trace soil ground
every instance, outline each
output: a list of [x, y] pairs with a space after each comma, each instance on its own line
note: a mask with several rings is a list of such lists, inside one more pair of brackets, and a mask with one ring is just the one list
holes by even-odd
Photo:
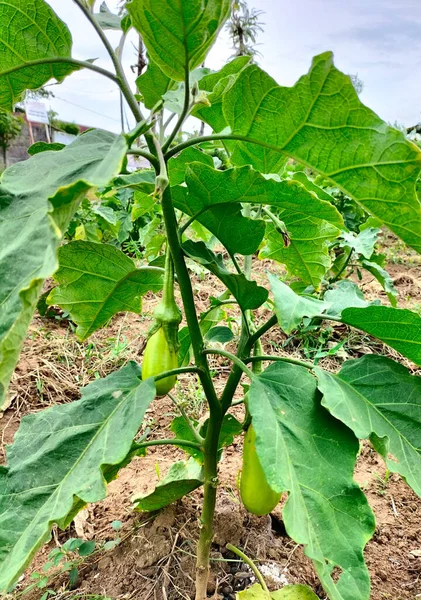
[[[41, 549], [22, 578], [13, 596], [17, 598], [35, 580], [33, 573], [42, 573], [50, 551], [70, 537], [82, 537], [97, 543], [95, 553], [78, 565], [78, 579], [70, 587], [68, 573], [50, 569], [47, 589], [34, 588], [25, 596], [30, 600], [39, 600], [49, 588], [61, 599], [171, 600], [192, 598], [194, 583], [194, 556], [199, 527], [198, 518], [203, 493], [199, 490], [157, 514], [140, 514], [132, 511], [132, 498], [151, 490], [173, 462], [184, 457], [184, 452], [170, 447], [157, 447], [149, 450], [147, 456], [133, 460], [109, 486], [107, 498], [82, 511], [67, 531], [54, 530], [52, 540]], [[142, 316], [127, 314], [117, 315], [108, 328], [96, 333], [86, 342], [78, 343], [69, 321], [34, 318], [11, 386], [11, 405], [0, 420], [1, 451], [0, 464], [5, 462], [5, 445], [11, 442], [23, 416], [56, 403], [69, 402], [79, 397], [79, 389], [96, 377], [105, 375], [131, 359], [140, 361], [156, 298], [150, 296], [145, 299]], [[312, 587], [320, 599], [326, 598], [310, 563], [302, 551], [286, 534], [282, 520], [282, 502], [269, 517], [255, 517], [247, 513], [241, 505], [236, 482], [241, 463], [241, 438], [226, 450], [220, 469], [220, 487], [216, 513], [209, 598], [235, 600], [235, 592], [247, 587], [254, 581], [248, 568], [225, 548], [228, 541], [240, 547], [258, 563], [271, 589], [277, 589], [288, 583], [303, 583]], [[367, 545], [365, 554], [372, 580], [372, 600], [414, 600], [421, 597], [421, 501], [397, 474], [388, 477], [383, 462], [368, 444], [364, 444], [359, 457], [355, 477], [367, 496], [376, 516], [377, 525], [374, 537]], [[393, 236], [386, 236], [384, 243], [389, 262], [388, 269], [399, 292], [399, 306], [421, 312], [421, 267], [418, 255], [403, 249]], [[387, 354], [415, 372], [415, 366], [369, 336], [349, 331], [344, 325], [334, 323], [327, 331], [323, 343], [326, 351], [345, 339], [344, 347], [334, 355], [321, 358], [320, 364], [329, 370], [337, 370], [345, 358], [357, 357], [374, 351]], [[265, 351], [306, 357], [320, 350], [320, 341], [304, 338], [285, 345], [286, 338], [273, 329], [264, 339]], [[169, 426], [177, 411], [169, 398], [155, 400], [148, 412], [145, 425], [154, 437], [171, 437]], [[206, 410], [203, 398], [193, 379], [186, 375], [177, 385], [175, 396], [187, 401], [190, 414], [201, 419]], [[209, 296], [215, 296], [219, 288], [215, 280], [205, 276], [195, 284], [195, 293], [200, 311], [206, 308]], [[366, 273], [361, 284], [368, 299], [380, 297], [386, 305], [387, 300], [380, 286]], [[229, 369], [229, 362], [219, 357], [214, 363], [217, 389], [222, 387]], [[256, 279], [264, 280], [265, 262], [257, 262]], [[111, 524], [116, 521], [121, 521], [121, 529], [117, 533]], [[104, 550], [104, 543], [117, 542], [112, 549]], [[238, 318], [234, 310], [230, 316]]]

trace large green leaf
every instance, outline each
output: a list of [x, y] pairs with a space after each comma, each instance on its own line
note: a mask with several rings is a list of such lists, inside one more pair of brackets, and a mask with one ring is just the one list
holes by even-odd
[[[61, 81], [69, 74], [80, 67], [64, 62], [48, 63], [48, 59], [55, 58], [70, 58], [72, 42], [71, 35], [67, 27], [57, 16], [50, 6], [43, 0], [0, 0], [0, 106], [11, 111], [15, 103], [21, 100], [23, 92], [27, 89], [35, 90], [39, 88], [52, 78]], [[32, 61], [36, 61], [44, 59], [47, 64], [39, 64], [35, 66], [24, 66]]]
[[[351, 430], [330, 415], [320, 404], [315, 377], [304, 368], [284, 363], [275, 363], [254, 379], [250, 388], [248, 405], [256, 435], [256, 450], [269, 484], [277, 492], [288, 491], [289, 496], [283, 511], [283, 518], [287, 532], [296, 542], [305, 545], [305, 552], [313, 561], [320, 579], [331, 600], [368, 600], [370, 592], [369, 575], [364, 561], [363, 550], [374, 531], [374, 517], [363, 493], [353, 479], [353, 475], [359, 444]], [[331, 576], [335, 566], [342, 570], [339, 579], [334, 582]]]
[[106, 484], [104, 473], [108, 465], [117, 465], [123, 462], [130, 451], [132, 441], [137, 432], [147, 408], [155, 396], [155, 387], [152, 379], [140, 382], [140, 368], [134, 363], [130, 363], [120, 370], [103, 379], [95, 381], [82, 390], [82, 400], [58, 406], [24, 417], [13, 444], [7, 451], [7, 468], [0, 468], [0, 589], [6, 591], [11, 587], [39, 547], [48, 540], [53, 523], [58, 523], [61, 527], [66, 521], [76, 498], [83, 502], [97, 502], [106, 496]]
[[256, 284], [256, 282], [248, 279], [242, 274], [233, 274], [228, 271], [223, 263], [222, 255], [213, 253], [204, 242], [194, 242], [188, 239], [183, 245], [183, 251], [191, 258], [203, 265], [222, 281], [236, 299], [238, 303], [243, 310], [251, 310], [259, 308], [268, 299], [268, 293], [266, 289]]
[[0, 182], [0, 240], [7, 240], [0, 247], [0, 409], [3, 404], [5, 392], [16, 362], [44, 280], [55, 272], [58, 266], [56, 254], [60, 241], [80, 201], [91, 187], [104, 186], [119, 172], [126, 150], [126, 142], [123, 137], [97, 130], [88, 132], [61, 151], [40, 153], [23, 162], [14, 165], [5, 171]]
[[296, 293], [286, 284], [281, 281], [274, 275], [269, 273], [268, 276], [272, 292], [274, 296], [275, 310], [279, 326], [288, 334], [298, 327], [304, 317], [312, 317], [320, 315], [330, 307], [331, 303], [307, 296], [301, 296]]
[[406, 309], [399, 309], [382, 306], [370, 306], [366, 308], [347, 308], [342, 312], [341, 319], [344, 323], [362, 330], [379, 339], [393, 348], [417, 364], [421, 366], [421, 318], [419, 314]]
[[[289, 260], [294, 261], [300, 237], [311, 237], [309, 230], [309, 223], [321, 223], [330, 234], [319, 240], [308, 239], [307, 247], [301, 239], [301, 266], [306, 260], [306, 247], [314, 251], [315, 244], [321, 246], [323, 254], [327, 254], [326, 241], [328, 237], [334, 238], [340, 233], [338, 228], [343, 227], [343, 220], [336, 208], [327, 202], [319, 200], [315, 194], [306, 190], [300, 183], [293, 181], [278, 181], [267, 179], [249, 167], [245, 167], [220, 171], [203, 164], [192, 163], [186, 167], [186, 179], [187, 187], [173, 187], [174, 202], [177, 208], [190, 215], [195, 215], [198, 221], [208, 229], [233, 253], [252, 254], [257, 250], [263, 238], [265, 227], [260, 219], [248, 219], [241, 214], [241, 203], [265, 204], [276, 208], [276, 213], [297, 238], [286, 251], [281, 261]], [[311, 254], [308, 259], [307, 270], [315, 271], [314, 258]]]
[[158, 510], [180, 499], [194, 490], [203, 485], [204, 481], [203, 469], [198, 462], [192, 458], [187, 461], [178, 461], [171, 466], [166, 476], [158, 483], [153, 492], [144, 496], [134, 499], [137, 510], [146, 512]]
[[[421, 169], [421, 150], [405, 138], [403, 133], [387, 125], [374, 113], [361, 103], [350, 79], [334, 67], [331, 52], [315, 57], [310, 71], [292, 88], [281, 87], [255, 64], [241, 71], [235, 83], [224, 96], [223, 112], [233, 134], [247, 137], [271, 149], [278, 150], [319, 172], [354, 199], [366, 210], [384, 223], [410, 246], [421, 252], [421, 207], [415, 192], [415, 183]], [[254, 145], [236, 142], [231, 159], [236, 164], [244, 164], [245, 160], [259, 169], [259, 159], [255, 162]]]
[[329, 373], [319, 368], [315, 369], [319, 382], [319, 388], [323, 395], [323, 404], [334, 416], [342, 421], [352, 429], [357, 437], [362, 439], [371, 437], [373, 443], [385, 460], [389, 471], [400, 473], [419, 496], [421, 496], [421, 378], [411, 375], [405, 367], [384, 356], [367, 355], [357, 360], [346, 361], [338, 374]]
[[47, 300], [48, 304], [55, 304], [67, 311], [78, 326], [77, 334], [82, 341], [103, 326], [118, 312], [125, 311], [140, 313], [142, 305], [142, 296], [149, 291], [158, 292], [163, 286], [163, 270], [153, 267], [136, 268], [134, 262], [120, 250], [110, 245], [84, 241], [74, 241], [60, 248], [58, 254], [59, 268], [53, 277], [61, 284], [52, 290]]
[[192, 70], [203, 62], [209, 49], [214, 42], [222, 26], [229, 14], [231, 4], [230, 0], [191, 0], [184, 2], [177, 0], [132, 0], [127, 5], [134, 26], [141, 35], [151, 58], [168, 77], [177, 81], [183, 81], [187, 72]]

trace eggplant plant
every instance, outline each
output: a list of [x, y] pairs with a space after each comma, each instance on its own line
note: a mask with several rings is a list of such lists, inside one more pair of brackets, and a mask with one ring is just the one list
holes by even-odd
[[[0, 590], [10, 591], [39, 548], [49, 539], [53, 524], [65, 529], [84, 504], [104, 499], [107, 484], [134, 456], [142, 456], [149, 445], [168, 444], [184, 449], [189, 458], [175, 463], [153, 492], [135, 501], [139, 510], [156, 510], [202, 486], [204, 494], [197, 551], [196, 600], [205, 600], [221, 450], [247, 428], [242, 489], [245, 506], [256, 512], [269, 512], [284, 493], [283, 519], [287, 533], [305, 549], [330, 600], [369, 600], [370, 582], [363, 549], [374, 533], [375, 519], [365, 496], [353, 477], [360, 440], [368, 440], [393, 472], [397, 473], [421, 496], [421, 379], [399, 363], [379, 354], [346, 361], [338, 373], [328, 372], [311, 362], [263, 353], [261, 339], [277, 327], [292, 336], [304, 320], [338, 321], [380, 339], [414, 363], [421, 366], [421, 317], [410, 310], [368, 302], [352, 282], [326, 288], [337, 247], [364, 257], [363, 241], [350, 233], [327, 191], [306, 177], [305, 168], [317, 174], [418, 252], [421, 248], [421, 206], [415, 189], [421, 166], [421, 150], [361, 103], [349, 77], [335, 68], [330, 51], [315, 57], [309, 71], [292, 87], [282, 87], [247, 57], [237, 57], [216, 73], [200, 67], [229, 15], [231, 0], [130, 0], [120, 16], [95, 11], [93, 0], [73, 0], [110, 54], [113, 71], [73, 57], [70, 31], [44, 0], [0, 0], [0, 107], [11, 112], [26, 90], [38, 89], [53, 77], [59, 82], [79, 69], [87, 69], [108, 78], [118, 86], [137, 123], [129, 134], [116, 135], [102, 130], [89, 130], [64, 149], [46, 145], [27, 160], [5, 170], [0, 181], [0, 408], [8, 407], [7, 389], [45, 280], [53, 275], [57, 283], [47, 300], [70, 313], [80, 339], [85, 340], [121, 310], [141, 314], [143, 294], [164, 291], [145, 354], [144, 369], [134, 362], [82, 389], [81, 399], [24, 417], [0, 473]], [[163, 212], [166, 253], [149, 263], [137, 263], [115, 246], [83, 239], [61, 244], [72, 218], [90, 190], [131, 188]], [[200, 429], [183, 408], [171, 427], [176, 437], [156, 440], [139, 439], [138, 434], [147, 408], [187, 373], [194, 374], [206, 397], [210, 416]], [[141, 35], [149, 56], [147, 69], [132, 91], [119, 58], [130, 27]], [[222, 282], [225, 290], [202, 315], [197, 312], [190, 265], [198, 264]], [[210, 355], [222, 355], [232, 366], [222, 394], [217, 394], [208, 360]], [[222, 344], [233, 337], [223, 323], [227, 303], [237, 310], [242, 327], [233, 353]], [[252, 278], [252, 256], [258, 254], [274, 263], [267, 274], [268, 286], [258, 285]], [[231, 413], [241, 381], [247, 385], [245, 424], [239, 423]], [[182, 127], [189, 116], [207, 124], [206, 135], [182, 137]], [[138, 155], [149, 161], [150, 168], [127, 173], [127, 155]], [[115, 52], [106, 34], [107, 27], [121, 30], [121, 43]], [[286, 166], [290, 158], [303, 166], [301, 174], [290, 177]], [[287, 268], [291, 286], [274, 274], [276, 262]], [[259, 316], [262, 305], [273, 312], [265, 321]], [[220, 253], [208, 241], [216, 238]], [[270, 597], [286, 597], [281, 590]], [[225, 164], [213, 156], [225, 155]]]

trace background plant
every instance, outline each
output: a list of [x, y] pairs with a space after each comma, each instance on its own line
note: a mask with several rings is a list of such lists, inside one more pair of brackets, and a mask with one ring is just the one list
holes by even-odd
[[[185, 449], [187, 459], [175, 463], [153, 492], [136, 500], [138, 510], [156, 510], [203, 485], [204, 497], [197, 557], [196, 600], [205, 600], [218, 480], [218, 464], [224, 448], [253, 423], [256, 455], [268, 485], [275, 494], [288, 494], [282, 515], [288, 535], [303, 545], [330, 600], [369, 600], [370, 581], [362, 550], [374, 531], [374, 516], [353, 476], [360, 439], [368, 439], [392, 472], [397, 472], [420, 495], [421, 467], [420, 453], [421, 383], [403, 365], [382, 356], [370, 355], [346, 363], [335, 375], [308, 361], [261, 354], [261, 336], [278, 326], [288, 337], [309, 322], [336, 321], [369, 333], [420, 365], [421, 319], [409, 310], [367, 302], [355, 283], [339, 281], [348, 268], [383, 268], [374, 248], [380, 222], [418, 252], [421, 247], [421, 208], [415, 188], [421, 165], [421, 150], [362, 104], [349, 78], [335, 68], [329, 51], [314, 58], [310, 70], [291, 88], [281, 87], [246, 56], [240, 56], [215, 73], [200, 67], [230, 12], [229, 0], [197, 0], [176, 5], [165, 0], [131, 0], [122, 16], [95, 15], [92, 2], [74, 1], [98, 33], [113, 62], [114, 72], [71, 57], [71, 39], [68, 29], [43, 0], [34, 0], [38, 20], [30, 20], [24, 0], [12, 0], [0, 9], [0, 20], [8, 18], [18, 34], [23, 28], [37, 42], [22, 49], [19, 35], [10, 36], [16, 46], [0, 49], [0, 101], [10, 111], [26, 89], [42, 87], [52, 75], [59, 81], [80, 67], [100, 72], [118, 85], [136, 120], [136, 127], [126, 136], [91, 130], [63, 149], [46, 149], [2, 174], [0, 239], [8, 241], [0, 251], [0, 386], [2, 401], [45, 279], [53, 274], [58, 284], [47, 300], [69, 312], [83, 341], [120, 311], [141, 312], [142, 295], [164, 289], [162, 307], [156, 312], [153, 333], [164, 330], [163, 350], [178, 354], [178, 366], [144, 379], [135, 362], [83, 388], [81, 400], [25, 417], [8, 452], [7, 466], [0, 468], [0, 588], [10, 590], [41, 544], [49, 538], [52, 523], [64, 529], [84, 505], [104, 498], [107, 483], [135, 456], [142, 456], [149, 445], [166, 444]], [[114, 245], [83, 239], [60, 244], [86, 197], [103, 216], [109, 200], [123, 187], [141, 193], [141, 202], [153, 202], [162, 218], [166, 260], [135, 260]], [[187, 373], [195, 374], [208, 403], [209, 417], [203, 424], [191, 419], [183, 403], [176, 402], [181, 415], [172, 423], [173, 438], [154, 440], [137, 437], [146, 411], [157, 394], [156, 384]], [[123, 68], [103, 29], [111, 21], [125, 33], [132, 26], [140, 33], [149, 55], [148, 70], [137, 79], [138, 97], [129, 87]], [[187, 260], [207, 270], [223, 283], [225, 290], [202, 315], [197, 312]], [[331, 196], [310, 174], [318, 174], [365, 212], [351, 232]], [[271, 293], [253, 280], [251, 256], [255, 254], [284, 265], [293, 281], [291, 287], [271, 272], [267, 274]], [[221, 395], [217, 395], [207, 357], [221, 355], [233, 365]], [[226, 305], [236, 306], [241, 327], [235, 355], [221, 346], [233, 332], [223, 325]], [[243, 375], [247, 386], [245, 422], [240, 424], [230, 412]], [[186, 117], [193, 115], [213, 129], [209, 136], [181, 136]], [[126, 173], [126, 154], [143, 156], [151, 168]], [[186, 326], [177, 331], [179, 319], [175, 305], [174, 285], [179, 289]], [[209, 144], [224, 144], [225, 165], [214, 160]], [[271, 316], [261, 322], [258, 309], [264, 305], [274, 307]], [[291, 159], [305, 168], [298, 171], [284, 168]]]

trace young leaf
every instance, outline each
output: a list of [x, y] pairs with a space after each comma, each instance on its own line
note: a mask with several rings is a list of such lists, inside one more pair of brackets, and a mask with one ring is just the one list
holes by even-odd
[[379, 300], [371, 303], [365, 300], [362, 292], [358, 286], [353, 282], [349, 280], [342, 280], [334, 284], [334, 287], [326, 291], [323, 299], [330, 305], [328, 309], [329, 314], [335, 316], [340, 316], [343, 310], [351, 307], [360, 308], [364, 308], [372, 304], [380, 304]]
[[186, 168], [189, 163], [198, 162], [209, 166], [213, 168], [213, 158], [196, 147], [191, 147], [185, 149], [175, 157], [171, 158], [168, 163], [168, 170], [170, 185], [174, 186], [182, 184], [186, 179]]
[[96, 19], [102, 29], [121, 30], [121, 19], [118, 15], [111, 12], [105, 1], [100, 4], [100, 12], [95, 14]]
[[156, 395], [153, 380], [140, 381], [140, 369], [134, 362], [103, 379], [95, 381], [82, 390], [82, 400], [58, 406], [24, 417], [15, 438], [14, 444], [8, 448], [8, 466], [0, 468], [0, 589], [6, 591], [12, 586], [35, 553], [49, 538], [50, 529], [54, 523], [64, 526], [73, 507], [73, 498], [80, 499], [80, 503], [96, 502], [104, 498], [106, 493], [105, 467], [121, 464], [130, 452], [132, 441], [137, 432], [147, 408]]
[[[64, 62], [48, 62], [48, 59], [61, 58], [71, 58], [72, 37], [67, 27], [59, 18], [45, 0], [0, 0], [0, 37], [3, 41], [0, 45], [0, 107], [12, 111], [15, 104], [21, 100], [23, 92], [27, 89], [36, 90], [53, 78], [60, 82], [68, 75], [80, 67]], [[41, 60], [46, 63], [30, 67], [31, 62]]]
[[353, 430], [356, 436], [362, 439], [370, 438], [376, 448], [383, 457], [390, 471], [400, 473], [416, 493], [421, 497], [421, 378], [410, 374], [405, 367], [384, 356], [367, 355], [357, 360], [346, 361], [338, 374], [329, 373], [320, 368], [315, 369], [319, 382], [318, 386], [323, 395], [322, 403], [332, 414]]
[[76, 241], [62, 246], [58, 251], [59, 268], [54, 276], [60, 285], [52, 290], [48, 298], [49, 305], [58, 305], [70, 314], [73, 321], [78, 325], [77, 332], [78, 337], [83, 340], [103, 326], [118, 312], [127, 311], [140, 314], [142, 306], [142, 296], [149, 291], [157, 292], [162, 288], [163, 274], [161, 269], [150, 267], [136, 268], [134, 262], [120, 250], [110, 245], [92, 242]]
[[366, 308], [348, 308], [343, 311], [341, 317], [342, 322], [366, 332], [384, 342], [417, 364], [421, 366], [421, 318], [419, 314], [406, 309], [399, 309], [382, 306], [370, 306]]
[[373, 261], [363, 260], [361, 263], [364, 268], [374, 275], [385, 291], [392, 306], [396, 309], [398, 296], [398, 291], [395, 287], [392, 279], [388, 272], [384, 269], [377, 263]]
[[288, 334], [298, 327], [304, 317], [313, 317], [318, 315], [330, 308], [330, 303], [315, 298], [298, 295], [287, 285], [279, 280], [275, 275], [269, 273], [268, 276], [275, 303], [275, 310], [279, 325], [284, 332]]
[[145, 512], [158, 510], [180, 499], [205, 483], [202, 468], [193, 458], [187, 461], [180, 461], [173, 464], [166, 475], [157, 485], [154, 491], [145, 496], [134, 499], [137, 510]]
[[193, 108], [192, 114], [210, 125], [214, 131], [219, 132], [225, 129], [227, 125], [222, 109], [223, 95], [234, 83], [240, 71], [250, 63], [251, 59], [249, 56], [242, 56], [236, 58], [227, 64], [218, 72], [209, 74], [201, 79], [199, 83], [199, 89], [208, 92], [208, 100], [211, 106], [205, 108], [200, 105]]
[[[356, 200], [366, 211], [378, 218], [410, 246], [421, 252], [421, 207], [415, 192], [415, 184], [421, 168], [421, 150], [405, 138], [403, 133], [387, 125], [374, 113], [361, 103], [350, 79], [334, 67], [332, 54], [328, 52], [315, 57], [309, 73], [301, 78], [293, 88], [281, 87], [256, 65], [247, 66], [239, 75], [235, 83], [224, 96], [223, 111], [233, 134], [244, 136], [268, 148], [282, 152], [315, 170], [332, 181], [345, 193]], [[254, 144], [235, 142], [231, 159], [234, 164], [249, 164], [257, 166], [254, 155]]]
[[4, 172], [0, 185], [0, 239], [11, 241], [0, 246], [0, 409], [3, 404], [5, 392], [45, 279], [53, 274], [58, 267], [56, 252], [62, 237], [81, 200], [91, 187], [104, 186], [118, 173], [126, 151], [126, 142], [123, 137], [104, 131], [97, 130], [88, 132], [61, 151], [40, 153], [23, 162], [17, 163]]
[[[305, 552], [313, 561], [318, 575], [327, 594], [334, 600], [368, 600], [370, 592], [369, 574], [363, 556], [364, 546], [373, 534], [375, 525], [374, 517], [365, 497], [353, 478], [357, 453], [359, 448], [358, 441], [348, 428], [329, 414], [321, 405], [317, 393], [315, 378], [304, 368], [280, 362], [273, 364], [253, 381], [250, 388], [248, 405], [256, 435], [256, 450], [269, 484], [276, 492], [288, 491], [288, 499], [283, 511], [283, 518], [287, 532], [296, 542], [305, 545]], [[335, 565], [342, 571], [336, 583], [332, 580], [331, 574]]]
[[369, 227], [364, 230], [356, 236], [351, 233], [343, 232], [340, 237], [340, 247], [346, 247], [353, 250], [356, 253], [361, 255], [367, 259], [370, 259], [374, 251], [374, 248], [381, 230], [381, 229]]
[[202, 242], [195, 242], [188, 240], [182, 246], [185, 253], [191, 258], [203, 265], [221, 280], [230, 291], [237, 301], [243, 310], [256, 309], [260, 307], [268, 298], [268, 293], [266, 289], [257, 285], [255, 281], [248, 280], [243, 274], [231, 274], [223, 264], [222, 255], [216, 255]]
[[202, 63], [230, 12], [230, 0], [189, 0], [189, 2], [173, 2], [169, 0], [133, 0], [127, 4], [127, 8], [132, 18], [133, 25], [142, 36], [150, 57], [167, 76], [176, 81], [183, 81], [187, 72], [191, 71]]

